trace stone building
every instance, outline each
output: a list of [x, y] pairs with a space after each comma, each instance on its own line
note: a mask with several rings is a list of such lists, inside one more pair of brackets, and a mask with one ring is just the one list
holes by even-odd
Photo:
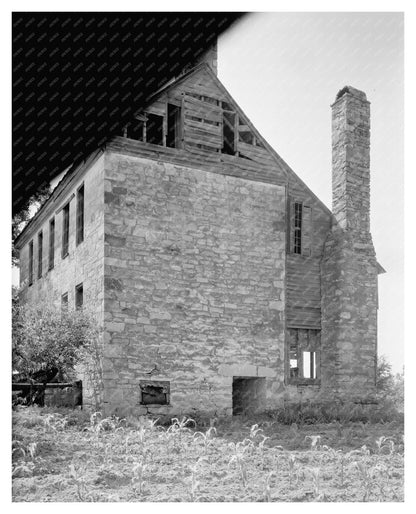
[[[374, 393], [377, 346], [377, 274], [383, 271], [377, 262], [370, 232], [369, 104], [364, 93], [348, 86], [341, 90], [332, 105], [333, 213], [322, 203], [262, 137], [216, 76], [215, 53], [209, 64], [205, 61], [160, 89], [121, 134], [78, 166], [69, 170], [48, 200], [18, 238], [22, 298], [29, 303], [47, 303], [71, 309], [82, 306], [95, 314], [102, 337], [100, 407], [107, 412], [191, 413], [196, 410], [219, 414], [276, 408], [287, 402], [344, 400], [367, 403]], [[85, 370], [82, 374], [85, 405], [93, 402], [93, 387]]]

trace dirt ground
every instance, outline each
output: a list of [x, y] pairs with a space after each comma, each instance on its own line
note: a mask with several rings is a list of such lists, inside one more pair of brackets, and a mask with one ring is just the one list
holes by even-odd
[[403, 424], [399, 422], [381, 424], [339, 423], [288, 426], [265, 420], [250, 420], [238, 417], [218, 423], [214, 427], [196, 426], [191, 420], [179, 419], [166, 426], [155, 425], [148, 419], [102, 419], [99, 414], [89, 417], [81, 411], [59, 411], [30, 407], [13, 411], [13, 502], [136, 502], [241, 502], [297, 502], [320, 501], [334, 502], [381, 501], [404, 501], [404, 457]]

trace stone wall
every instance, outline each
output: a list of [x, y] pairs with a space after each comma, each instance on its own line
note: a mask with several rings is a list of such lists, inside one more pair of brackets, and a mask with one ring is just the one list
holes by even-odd
[[[54, 307], [60, 311], [62, 294], [68, 293], [68, 309], [75, 309], [75, 286], [83, 282], [84, 306], [96, 319], [99, 327], [103, 323], [104, 239], [104, 157], [100, 157], [89, 169], [80, 170], [70, 186], [65, 189], [62, 194], [45, 206], [38, 218], [34, 220], [21, 242], [20, 259], [20, 298], [29, 305]], [[76, 191], [83, 182], [85, 194], [84, 203], [84, 241], [77, 246], [75, 241], [76, 221]], [[61, 254], [62, 244], [62, 207], [70, 200], [69, 255], [63, 259]], [[49, 232], [49, 220], [55, 216], [55, 252], [53, 269], [48, 270]], [[88, 383], [88, 378], [80, 369], [80, 375], [84, 383], [84, 404], [95, 406], [92, 385]], [[43, 269], [42, 278], [37, 279], [38, 259], [38, 243], [37, 234], [41, 229], [43, 233]], [[28, 245], [32, 238], [34, 243], [34, 280], [32, 285], [28, 286], [29, 253]]]
[[[107, 152], [105, 170], [105, 354], [104, 362], [105, 408], [107, 412], [190, 412], [194, 409], [211, 412], [232, 414], [232, 377], [264, 377], [266, 382], [265, 393], [256, 407], [260, 409], [277, 406], [284, 388], [285, 187], [241, 179], [142, 158]], [[170, 407], [144, 407], [140, 405], [140, 380], [170, 381]]]

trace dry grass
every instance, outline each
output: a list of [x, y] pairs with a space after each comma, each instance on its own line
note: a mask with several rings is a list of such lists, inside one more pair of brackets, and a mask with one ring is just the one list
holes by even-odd
[[162, 426], [148, 419], [103, 418], [98, 412], [90, 418], [80, 411], [53, 412], [49, 409], [31, 408], [18, 408], [13, 414], [13, 500], [20, 501], [243, 501], [403, 501], [404, 450], [402, 422], [388, 424], [340, 423], [289, 426], [270, 421], [233, 419], [219, 423], [215, 427], [200, 427], [191, 418], [174, 419], [169, 426]]

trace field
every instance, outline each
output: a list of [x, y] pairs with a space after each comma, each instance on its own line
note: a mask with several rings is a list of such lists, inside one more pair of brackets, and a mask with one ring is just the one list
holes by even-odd
[[234, 502], [387, 501], [403, 501], [404, 459], [403, 422], [379, 423], [335, 422], [327, 424], [283, 425], [269, 418], [253, 420], [238, 417], [209, 423], [195, 422], [188, 418], [176, 419], [163, 425], [148, 419], [134, 419], [102, 418], [98, 412], [90, 417], [82, 411], [61, 411], [31, 407], [13, 410], [13, 502], [67, 502], [71, 501], [124, 502]]

